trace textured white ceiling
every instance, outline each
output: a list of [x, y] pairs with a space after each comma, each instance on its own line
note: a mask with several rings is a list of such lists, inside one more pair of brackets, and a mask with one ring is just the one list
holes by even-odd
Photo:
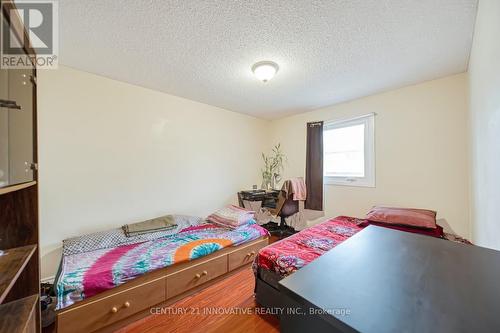
[[[145, 0], [82, 1], [78, 0], [61, 0], [60, 5], [60, 63], [64, 65], [239, 112], [270, 119], [301, 112], [390, 89], [465, 71], [467, 68], [475, 18], [477, 0], [287, 0], [282, 1], [250, 0], [179, 0], [175, 1]], [[260, 60], [276, 61], [280, 67], [278, 75], [267, 84], [257, 81], [251, 73], [251, 65]]]

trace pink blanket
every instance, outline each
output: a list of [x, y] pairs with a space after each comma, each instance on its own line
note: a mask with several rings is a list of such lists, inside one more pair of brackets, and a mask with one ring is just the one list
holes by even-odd
[[286, 192], [287, 197], [291, 194], [293, 194], [293, 200], [298, 201], [305, 201], [307, 196], [306, 185], [303, 178], [302, 177], [298, 177], [296, 178], [292, 178], [284, 182], [282, 189], [282, 190]]

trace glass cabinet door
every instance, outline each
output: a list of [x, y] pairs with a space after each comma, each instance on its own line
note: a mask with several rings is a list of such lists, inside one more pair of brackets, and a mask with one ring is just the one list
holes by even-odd
[[[9, 182], [9, 169], [8, 146], [8, 117], [9, 109], [0, 104], [0, 187], [8, 186]], [[8, 100], [8, 72], [6, 69], [0, 68], [0, 101]]]
[[20, 183], [32, 181], [34, 178], [34, 173], [32, 169], [32, 164], [34, 161], [33, 138], [33, 88], [32, 77], [33, 71], [30, 69], [0, 69], [0, 187], [3, 187]]
[[9, 122], [8, 129], [9, 133], [8, 137], [9, 143], [9, 184], [16, 184], [34, 180], [34, 174], [32, 169], [33, 157], [33, 94], [32, 76], [33, 72], [31, 69], [10, 69], [8, 75], [9, 99], [15, 101], [20, 108], [19, 109], [13, 108], [9, 109]]
[[[34, 141], [33, 131], [34, 125], [33, 109], [34, 83], [33, 77], [34, 73], [34, 69], [22, 69], [0, 68], [0, 187], [2, 187], [32, 181], [34, 178], [34, 172], [31, 167], [34, 161], [34, 149], [33, 145]], [[2, 22], [3, 28], [6, 28], [6, 21], [2, 15]]]

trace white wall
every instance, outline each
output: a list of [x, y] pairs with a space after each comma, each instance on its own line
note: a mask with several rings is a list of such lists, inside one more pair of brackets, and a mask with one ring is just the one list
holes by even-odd
[[452, 230], [466, 237], [470, 237], [469, 212], [469, 172], [467, 122], [467, 96], [466, 74], [460, 74], [438, 80], [427, 82], [290, 117], [273, 121], [274, 142], [281, 142], [288, 157], [289, 163], [286, 169], [286, 176], [301, 176], [305, 175], [306, 122], [348, 118], [373, 112], [378, 113], [375, 119], [376, 143], [376, 188], [325, 185], [325, 217], [347, 215], [361, 217], [374, 205], [379, 204], [434, 209], [438, 211], [438, 217], [446, 220]]
[[39, 71], [38, 90], [40, 214], [42, 264], [42, 278], [53, 275], [57, 268], [62, 240], [69, 237], [120, 226], [127, 223], [171, 213], [178, 213], [205, 216], [218, 207], [235, 200], [237, 191], [260, 183], [261, 152], [268, 144], [269, 122], [218, 108], [64, 67], [54, 70]]
[[499, 217], [500, 195], [500, 60], [500, 0], [480, 0], [479, 3], [469, 69], [469, 83], [472, 144], [472, 203], [473, 239], [479, 245], [500, 250], [500, 221]]

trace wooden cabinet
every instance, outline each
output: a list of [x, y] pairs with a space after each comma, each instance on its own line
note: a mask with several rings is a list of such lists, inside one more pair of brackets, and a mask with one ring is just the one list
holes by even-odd
[[1, 332], [12, 333], [33, 333], [37, 332], [37, 310], [38, 296], [34, 295], [11, 302], [0, 306], [0, 318], [2, 319]]
[[[27, 332], [40, 332], [40, 307], [39, 303], [40, 283], [39, 275], [38, 194], [37, 175], [31, 164], [36, 163], [36, 68], [10, 69], [0, 68], [0, 333]], [[8, 22], [20, 28], [15, 31], [27, 36], [26, 32], [21, 31], [23, 25], [15, 11], [5, 9], [16, 7], [11, 0], [2, 0], [3, 11], [0, 15], [1, 23], [4, 33]]]

